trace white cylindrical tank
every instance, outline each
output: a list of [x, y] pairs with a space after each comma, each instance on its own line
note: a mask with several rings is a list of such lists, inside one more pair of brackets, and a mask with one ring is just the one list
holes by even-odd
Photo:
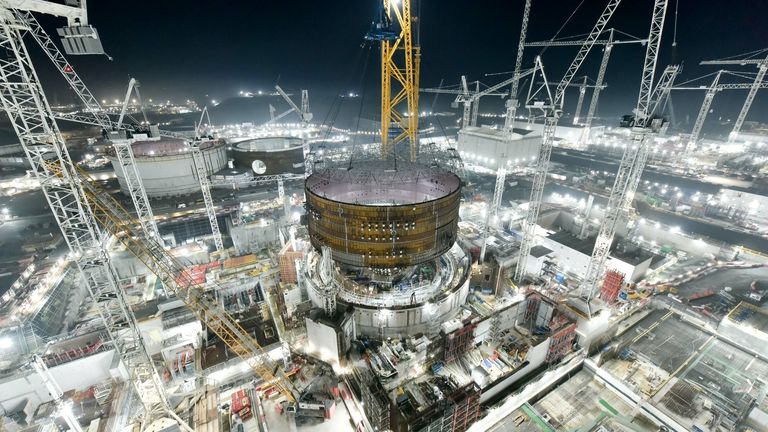
[[[200, 191], [199, 182], [196, 176], [190, 145], [182, 139], [162, 137], [158, 139], [151, 139], [135, 142], [132, 147], [136, 164], [148, 197], [157, 198], [195, 193]], [[206, 167], [207, 176], [219, 171], [227, 166], [226, 146], [222, 140], [212, 140], [201, 145], [202, 152]], [[108, 155], [116, 174], [122, 191], [127, 193], [124, 173], [113, 153]]]

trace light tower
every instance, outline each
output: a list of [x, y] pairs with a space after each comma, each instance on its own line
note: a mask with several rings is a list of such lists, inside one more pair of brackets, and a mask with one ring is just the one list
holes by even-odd
[[[410, 146], [410, 161], [416, 162], [418, 143], [418, 97], [420, 58], [420, 49], [417, 38], [414, 42], [413, 23], [417, 19], [412, 16], [411, 0], [383, 0], [382, 15], [366, 36], [366, 40], [379, 41], [381, 48], [381, 126], [382, 158], [387, 159], [393, 151], [396, 143], [408, 141]], [[398, 31], [394, 30], [393, 23], [397, 22]], [[393, 124], [396, 128], [391, 131]]]

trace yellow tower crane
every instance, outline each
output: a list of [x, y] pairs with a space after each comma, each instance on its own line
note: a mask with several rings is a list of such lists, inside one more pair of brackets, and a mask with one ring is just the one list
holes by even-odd
[[[379, 21], [374, 22], [370, 32], [366, 35], [366, 39], [381, 42], [381, 126], [382, 158], [386, 159], [394, 155], [394, 147], [397, 143], [407, 141], [410, 146], [410, 161], [415, 162], [418, 150], [418, 121], [419, 115], [418, 102], [419, 90], [420, 50], [417, 31], [414, 41], [413, 25], [419, 18], [414, 16], [411, 7], [411, 0], [383, 0], [383, 8]], [[397, 23], [398, 32], [392, 24]]]

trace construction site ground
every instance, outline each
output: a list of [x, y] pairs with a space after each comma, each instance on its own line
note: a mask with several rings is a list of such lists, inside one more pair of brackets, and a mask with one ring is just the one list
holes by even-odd
[[[766, 405], [765, 394], [767, 390], [761, 383], [768, 381], [768, 362], [706, 332], [683, 320], [677, 314], [661, 309], [653, 312], [623, 334], [620, 338], [623, 345], [619, 357], [608, 360], [602, 367], [685, 427], [697, 426], [703, 430], [715, 430], [713, 423], [719, 423], [718, 417], [730, 417], [735, 422], [741, 414], [747, 412], [753, 402], [760, 407]], [[718, 412], [726, 412], [728, 416], [721, 416]]]
[[601, 381], [597, 379], [587, 370], [582, 370], [550, 392], [532, 406], [533, 422], [541, 427], [541, 422], [537, 421], [536, 417], [542, 419], [550, 428], [541, 430], [581, 430], [588, 431], [610, 422], [613, 429], [622, 431], [645, 430], [653, 430], [655, 425], [643, 417], [633, 417], [634, 408], [623, 401], [620, 396], [611, 390]]

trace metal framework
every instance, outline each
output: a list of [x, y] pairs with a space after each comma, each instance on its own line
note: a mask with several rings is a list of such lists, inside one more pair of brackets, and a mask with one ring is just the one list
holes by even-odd
[[[550, 100], [540, 104], [535, 103], [529, 106], [542, 110], [545, 114], [545, 121], [542, 135], [542, 143], [540, 147], [535, 169], [528, 211], [523, 226], [523, 236], [517, 266], [515, 272], [515, 280], [521, 282], [525, 275], [528, 258], [535, 241], [535, 228], [537, 223], [547, 176], [557, 123], [562, 112], [564, 93], [600, 34], [601, 34], [621, 0], [610, 0], [598, 20], [571, 63], [565, 75], [558, 85], [554, 95], [549, 94]], [[540, 58], [537, 57], [536, 62], [544, 80], [544, 86], [549, 93], [549, 88]], [[533, 78], [529, 88], [533, 90]], [[529, 89], [529, 103], [532, 95]]]
[[191, 144], [192, 157], [196, 175], [199, 181], [207, 215], [211, 228], [216, 250], [220, 252], [224, 250], [224, 246], [217, 218], [215, 206], [210, 191], [210, 182], [207, 175], [205, 162], [200, 145], [207, 141], [200, 141], [194, 140]]
[[253, 178], [243, 182], [239, 182], [231, 180], [221, 179], [214, 179], [210, 180], [210, 186], [229, 186], [231, 185], [241, 187], [247, 187], [272, 183], [275, 182], [281, 182], [293, 180], [303, 180], [309, 174], [277, 174], [275, 175], [266, 175]]
[[[735, 122], [732, 130], [729, 136], [729, 141], [733, 141], [738, 135], [754, 100], [758, 89], [760, 88], [765, 76], [768, 71], [768, 56], [762, 59], [730, 59], [703, 61], [699, 63], [702, 65], [745, 65], [749, 64], [758, 66], [758, 71], [743, 105]], [[759, 51], [763, 52], [768, 51], [767, 49]]]
[[[130, 80], [120, 120], [114, 124], [77, 73], [33, 15], [29, 11], [13, 10], [16, 20], [26, 23], [29, 28], [29, 33], [42, 49], [73, 90], [83, 104], [87, 113], [88, 122], [100, 127], [106, 131], [117, 130], [121, 128], [126, 109], [132, 89], [139, 84], [134, 79]], [[118, 161], [125, 175], [126, 185], [136, 210], [140, 222], [147, 235], [159, 237], [159, 233], [145, 189], [137, 168], [131, 146], [132, 142], [127, 140], [115, 139], [113, 145]]]
[[322, 246], [321, 249], [322, 254], [319, 269], [319, 276], [324, 285], [322, 293], [323, 305], [324, 312], [328, 317], [332, 317], [336, 314], [337, 304], [337, 296], [339, 289], [339, 285], [333, 280], [334, 266], [331, 248], [327, 246]]
[[[0, 100], [9, 117], [49, 205], [69, 247], [73, 258], [102, 319], [110, 338], [131, 376], [130, 381], [143, 405], [143, 422], [146, 423], [161, 415], [170, 415], [179, 420], [169, 408], [158, 376], [146, 351], [133, 315], [122, 292], [118, 289], [114, 271], [102, 243], [104, 235], [97, 225], [91, 208], [87, 202], [74, 165], [65, 146], [63, 138], [55, 121], [30, 57], [21, 37], [29, 28], [25, 22], [18, 21], [8, 8], [0, 8], [0, 45], [5, 55], [0, 61]], [[52, 161], [46, 159], [52, 154], [56, 156]]]
[[105, 130], [111, 130], [112, 123], [109, 117], [84, 83], [74, 69], [39, 23], [32, 13], [26, 11], [14, 10], [17, 20], [25, 22], [29, 27], [29, 33], [32, 37], [40, 46], [48, 57], [71, 87], [84, 105], [87, 112], [94, 117], [96, 124], [100, 126]]
[[[415, 162], [417, 158], [418, 146], [418, 122], [419, 118], [418, 97], [420, 58], [420, 47], [413, 42], [411, 0], [383, 0], [384, 13], [390, 21], [396, 20], [400, 28], [399, 37], [394, 41], [386, 39], [381, 39], [381, 126], [382, 158], [386, 159], [392, 154], [397, 143], [408, 140], [410, 145], [410, 161]], [[393, 122], [399, 128], [394, 137], [390, 137], [390, 130]], [[399, 110], [404, 101], [406, 106], [404, 113]]]
[[575, 75], [578, 71], [585, 58], [591, 50], [600, 34], [602, 34], [610, 18], [619, 4], [621, 0], [611, 0], [606, 7], [592, 30], [581, 46], [576, 56], [571, 63], [564, 76], [556, 88], [554, 104], [555, 109], [562, 110], [565, 92], [566, 89]]
[[510, 90], [510, 98], [507, 102], [504, 129], [511, 132], [514, 126], [514, 121], [518, 104], [518, 98], [520, 75], [525, 45], [527, 36], [527, 32], [531, 6], [531, 0], [525, 1], [521, 25], [521, 29], [517, 51], [514, 71], [513, 72], [513, 79]]
[[654, 134], [650, 122], [651, 105], [654, 77], [668, 0], [655, 0], [644, 61], [640, 88], [635, 115], [635, 126], [632, 131], [631, 141], [627, 147], [621, 160], [606, 208], [605, 215], [598, 232], [595, 245], [581, 287], [581, 296], [589, 301], [595, 293], [603, 276], [606, 262], [618, 223], [623, 214], [628, 213], [648, 156], [648, 148]]
[[608, 63], [613, 49], [614, 33], [614, 29], [610, 29], [609, 34], [608, 43], [604, 46], [603, 54], [597, 76], [595, 89], [592, 94], [580, 141], [581, 146], [585, 144], [589, 138], [592, 124], [593, 123], [597, 108], [600, 94], [603, 85]]
[[127, 139], [112, 139], [112, 144], [119, 164], [124, 174], [127, 189], [135, 208], [138, 220], [143, 230], [150, 236], [162, 241], [157, 226], [142, 180], [139, 174], [132, 149], [133, 140]]
[[723, 71], [722, 69], [715, 74], [715, 77], [705, 93], [704, 99], [699, 111], [690, 136], [683, 151], [680, 156], [680, 160], [683, 161], [687, 160], [690, 156], [699, 139], [704, 124], [708, 113], [710, 109], [715, 96], [721, 89], [718, 88], [719, 81], [722, 75]]
[[574, 113], [573, 120], [573, 125], [579, 125], [580, 116], [582, 109], [584, 99], [586, 92], [588, 76], [584, 76], [583, 81], [581, 85], [579, 85], [579, 95], [576, 108]]
[[487, 212], [485, 222], [484, 230], [485, 230], [482, 247], [479, 258], [480, 263], [484, 263], [487, 248], [487, 244], [492, 224], [495, 224], [503, 195], [506, 177], [506, 169], [502, 166], [500, 166], [497, 171], [497, 175], [492, 202]]
[[663, 71], [655, 87], [651, 97], [650, 111], [649, 115], [653, 116], [664, 112], [672, 89], [676, 78], [682, 69], [679, 65], [669, 65]]
[[654, 76], [658, 57], [668, 1], [666, 0], [655, 0], [652, 13], [652, 18], [646, 50], [637, 107], [635, 111], [636, 119], [635, 125], [638, 125], [638, 120], [640, 121], [639, 126], [643, 127], [647, 127], [649, 123], [650, 112], [649, 108], [653, 89]]
[[284, 180], [281, 176], [277, 179], [278, 191], [278, 198], [283, 207], [284, 212], [284, 216], [286, 220], [290, 220], [290, 204], [288, 198], [285, 193]]

